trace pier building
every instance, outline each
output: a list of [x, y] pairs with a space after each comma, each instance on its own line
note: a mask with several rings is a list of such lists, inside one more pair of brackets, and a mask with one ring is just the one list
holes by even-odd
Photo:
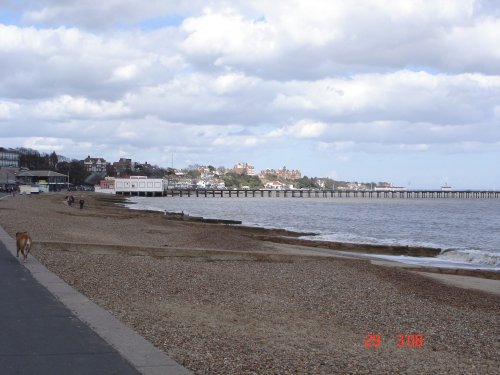
[[129, 195], [159, 196], [163, 196], [166, 190], [167, 185], [166, 184], [167, 180], [163, 179], [153, 178], [148, 178], [145, 176], [132, 176], [128, 178], [116, 178], [114, 181], [114, 190], [116, 194]]

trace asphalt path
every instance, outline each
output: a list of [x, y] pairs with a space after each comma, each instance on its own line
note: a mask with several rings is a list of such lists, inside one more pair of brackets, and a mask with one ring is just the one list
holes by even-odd
[[0, 374], [11, 374], [83, 374], [140, 374], [137, 370], [88, 326], [79, 319], [32, 276], [30, 272], [6, 248], [4, 244], [0, 243]]
[[[38, 260], [30, 256], [24, 265], [16, 256], [15, 240], [0, 226], [0, 375], [111, 375], [115, 374], [172, 375], [192, 375], [192, 372], [183, 367], [131, 329], [45, 268]], [[0, 193], [0, 203], [5, 199], [18, 199], [7, 193]]]

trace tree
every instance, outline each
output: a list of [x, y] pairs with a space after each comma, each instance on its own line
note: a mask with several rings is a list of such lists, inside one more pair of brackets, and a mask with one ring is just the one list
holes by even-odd
[[59, 163], [59, 167], [58, 172], [67, 175], [69, 174], [69, 182], [74, 185], [82, 185], [89, 174], [85, 169], [83, 162], [77, 160], [73, 160], [70, 162], [63, 162]]
[[33, 170], [46, 170], [50, 169], [49, 163], [49, 159], [48, 155], [41, 155], [38, 151], [30, 149], [21, 148], [17, 149], [20, 153], [19, 162], [20, 167], [27, 168]]
[[226, 188], [241, 188], [246, 185], [252, 189], [257, 189], [263, 187], [261, 180], [256, 176], [250, 176], [246, 174], [240, 174], [235, 173], [231, 172], [226, 174], [223, 178]]
[[51, 169], [56, 170], [57, 170], [58, 164], [58, 157], [54, 150], [50, 155], [49, 158], [49, 165]]
[[70, 182], [74, 184], [75, 185], [79, 185], [83, 184], [86, 178], [89, 174], [86, 170], [82, 161], [76, 160], [72, 160], [70, 163]]
[[175, 169], [169, 167], [169, 169], [168, 167], [165, 171], [165, 175], [170, 176], [175, 176]]
[[115, 166], [113, 164], [109, 163], [106, 166], [106, 175], [110, 177], [115, 177], [117, 176], [117, 172]]
[[297, 180], [296, 181], [297, 188], [299, 188], [310, 189], [319, 188], [319, 186], [315, 181], [313, 178], [310, 178], [306, 176], [305, 176]]
[[225, 175], [227, 171], [225, 167], [224, 166], [220, 166], [217, 168], [217, 172], [219, 176], [221, 175]]
[[270, 173], [266, 173], [265, 176], [266, 179], [271, 180], [278, 180], [278, 178], [277, 174]]
[[201, 174], [199, 170], [197, 169], [191, 169], [187, 171], [186, 176], [192, 179], [196, 179], [200, 178]]

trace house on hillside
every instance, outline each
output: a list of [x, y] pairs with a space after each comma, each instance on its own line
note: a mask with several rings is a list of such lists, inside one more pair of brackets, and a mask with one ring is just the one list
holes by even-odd
[[277, 180], [274, 180], [265, 184], [265, 189], [276, 190], [284, 190], [286, 187], [286, 185]]
[[85, 170], [90, 173], [93, 172], [106, 172], [107, 163], [105, 159], [98, 157], [100, 158], [92, 158], [89, 156], [83, 161]]
[[246, 163], [240, 163], [236, 164], [233, 168], [233, 172], [239, 174], [245, 174], [250, 176], [254, 176], [255, 174], [255, 170], [254, 166], [249, 164], [245, 162]]
[[118, 176], [123, 176], [132, 172], [133, 170], [132, 160], [128, 158], [120, 158], [118, 162], [114, 162], [113, 165], [116, 171]]
[[259, 174], [263, 177], [270, 175], [276, 175], [278, 178], [290, 180], [296, 180], [301, 178], [302, 176], [300, 171], [295, 169], [296, 170], [289, 170], [285, 167], [282, 169], [273, 169], [267, 168], [266, 170], [262, 170]]

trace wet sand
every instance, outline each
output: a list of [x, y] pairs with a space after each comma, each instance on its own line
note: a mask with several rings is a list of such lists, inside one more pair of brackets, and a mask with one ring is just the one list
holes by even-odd
[[[495, 374], [500, 364], [498, 335], [499, 329], [500, 297], [494, 294], [446, 284], [407, 269], [386, 264], [376, 264], [327, 249], [281, 242], [282, 232], [176, 220], [157, 213], [133, 211], [117, 206], [112, 199], [94, 194], [84, 194], [86, 202], [84, 210], [64, 205], [64, 194], [45, 194], [31, 197], [16, 196], [0, 200], [0, 223], [11, 236], [24, 229], [30, 232], [36, 245], [33, 254], [51, 270], [88, 297], [108, 310], [178, 362], [199, 374], [283, 374], [404, 373]], [[397, 346], [399, 334], [419, 334], [423, 336], [423, 347]], [[381, 334], [381, 344], [377, 348], [364, 345], [368, 334]], [[481, 278], [472, 278], [475, 284], [485, 284]]]

